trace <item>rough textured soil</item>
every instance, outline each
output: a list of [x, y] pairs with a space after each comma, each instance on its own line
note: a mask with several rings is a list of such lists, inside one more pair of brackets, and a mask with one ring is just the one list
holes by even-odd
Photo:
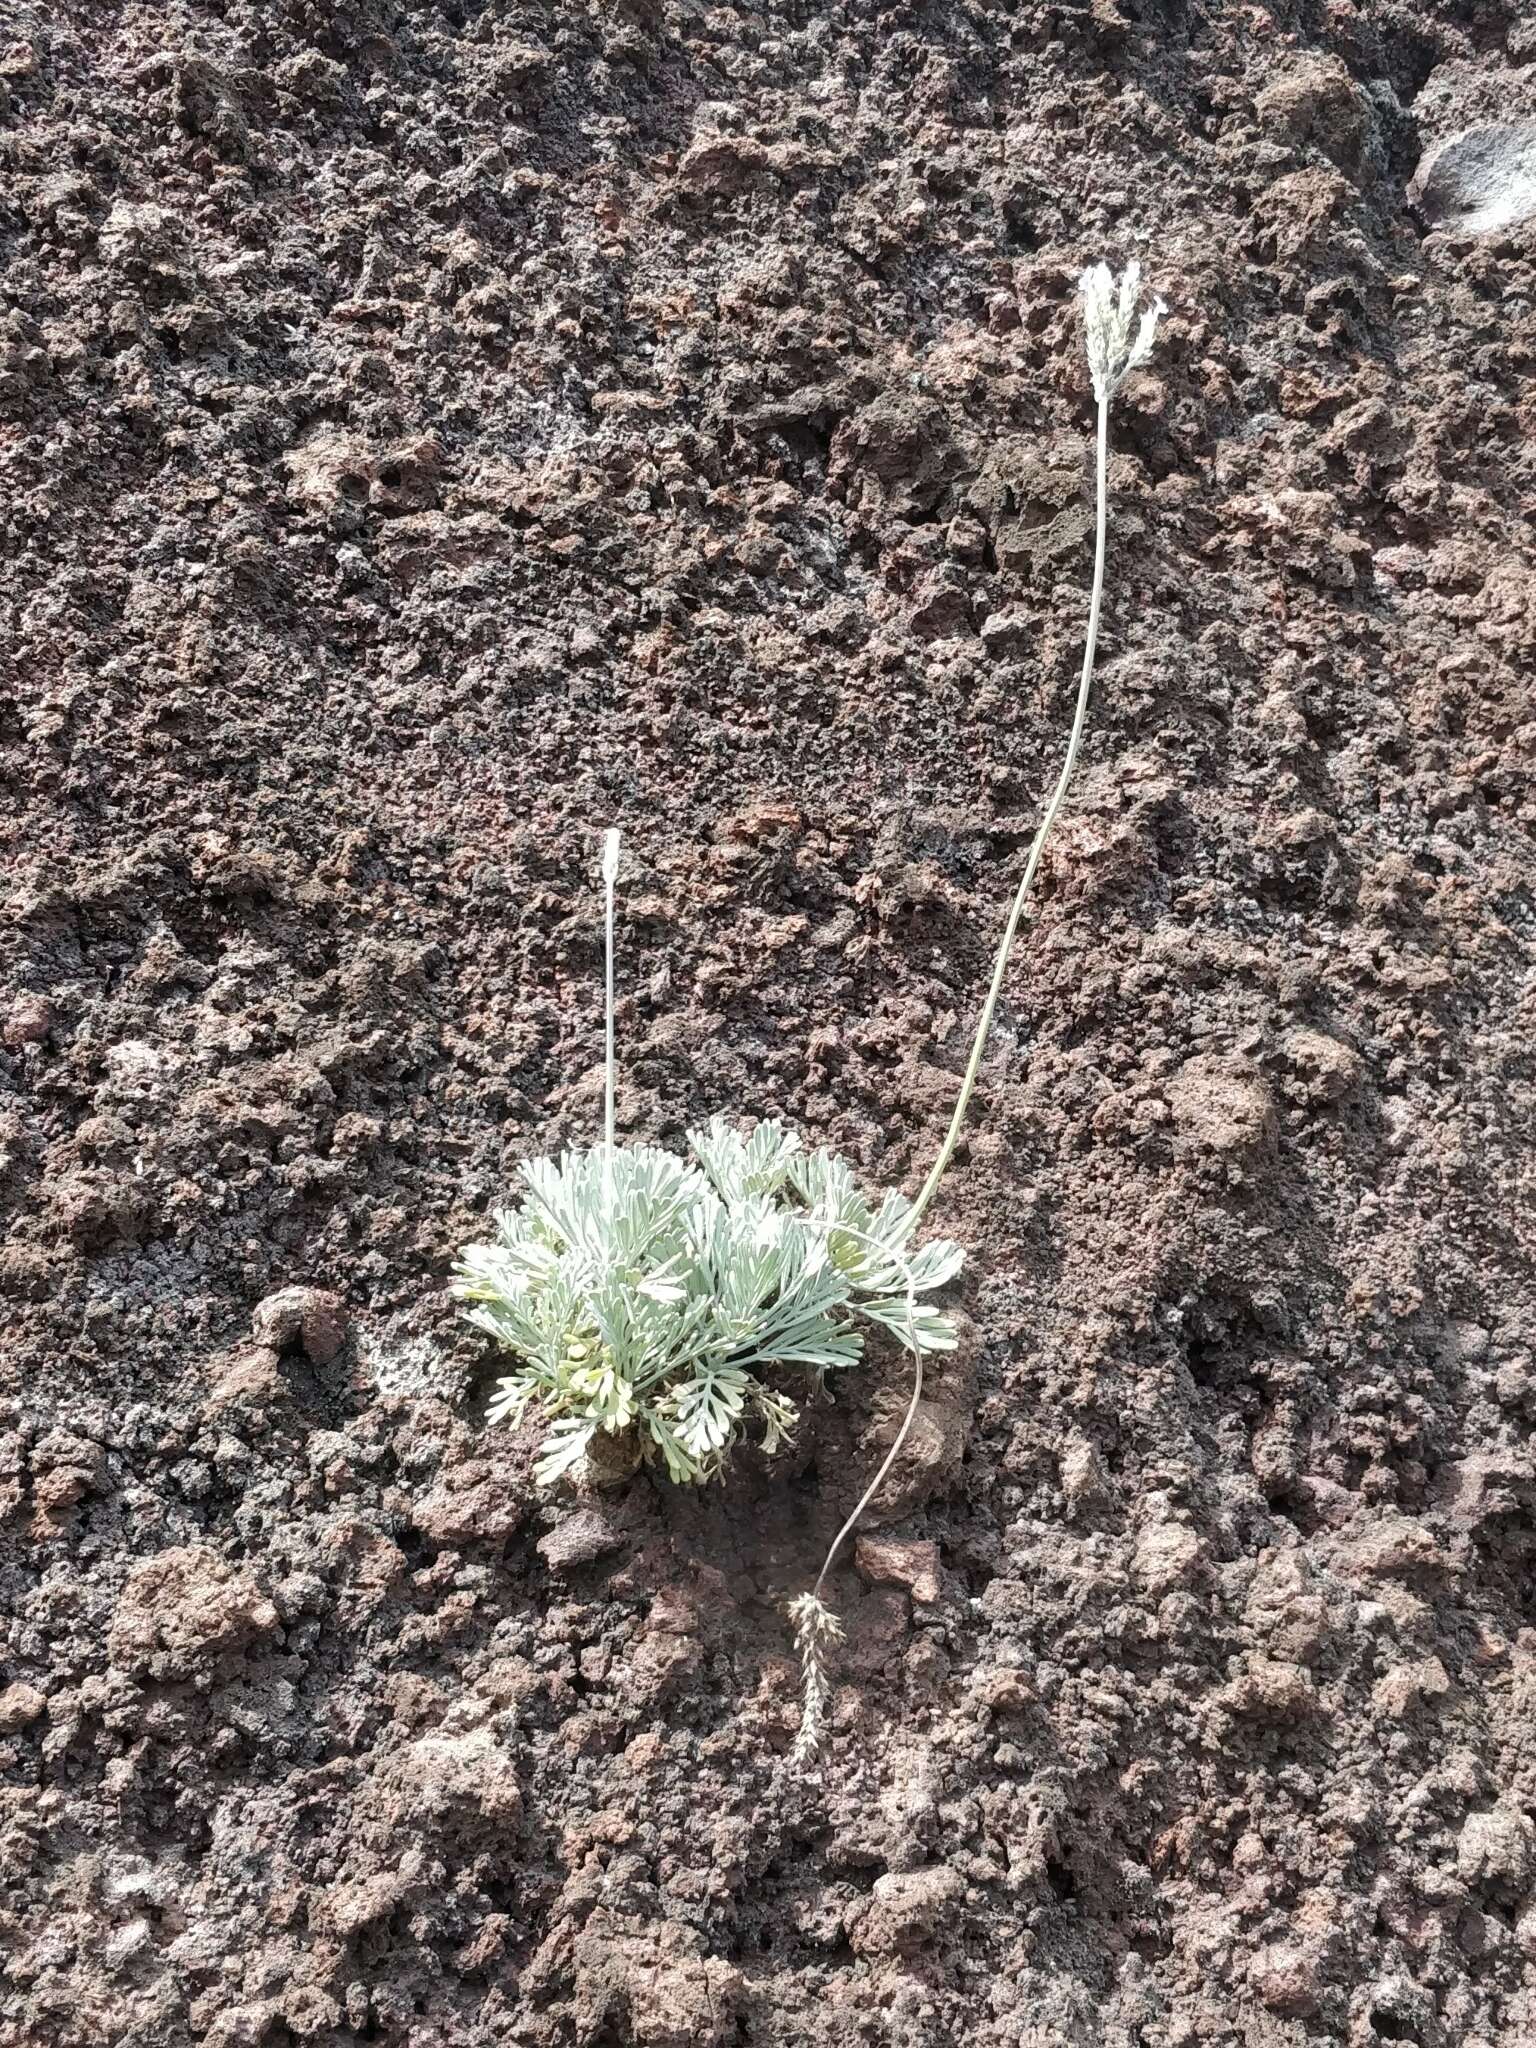
[[[1291, 2047], [1323, 2042], [1498, 2048], [1536, 2041], [1536, 1512], [1532, 1140], [1536, 1136], [1535, 225], [1481, 234], [1405, 197], [1420, 157], [1465, 125], [1536, 116], [1536, 36], [1517, 5], [802, 0], [769, 10], [668, 0], [212, 0], [161, 5], [13, 2], [0, 29], [0, 413], [6, 918], [0, 992], [5, 1677], [0, 1680], [6, 2048], [388, 2042], [412, 2048]], [[890, 1430], [901, 1364], [879, 1356], [778, 1465], [748, 1457], [730, 1488], [683, 1496], [648, 1476], [590, 1503], [535, 1498], [528, 1441], [478, 1424], [492, 1363], [444, 1301], [446, 1269], [524, 1155], [592, 1137], [598, 1102], [596, 830], [627, 828], [623, 1128], [668, 1141], [710, 1110], [776, 1115], [909, 1186], [943, 1129], [992, 941], [1061, 745], [1087, 603], [1091, 412], [1072, 296], [1084, 260], [1140, 254], [1172, 312], [1117, 416], [1110, 610], [1089, 750], [1008, 995], [973, 1136], [933, 1220], [972, 1247], [973, 1350], [938, 1384], [863, 1565], [836, 1577], [849, 1628], [827, 1768], [788, 1773], [797, 1697], [783, 1612]]]

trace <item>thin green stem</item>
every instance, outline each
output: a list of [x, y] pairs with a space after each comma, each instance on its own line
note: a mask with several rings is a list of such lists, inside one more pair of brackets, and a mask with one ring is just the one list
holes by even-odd
[[914, 1229], [931, 1202], [952, 1159], [974, 1090], [1017, 933], [1048, 836], [1067, 792], [1079, 752], [1089, 704], [1102, 603], [1107, 543], [1107, 468], [1109, 397], [1105, 394], [1098, 402], [1096, 484], [1096, 552], [1083, 662], [1075, 713], [1062, 769], [1032, 845], [1020, 884], [1013, 900], [956, 1104], [943, 1144], [912, 1207], [908, 1226]]

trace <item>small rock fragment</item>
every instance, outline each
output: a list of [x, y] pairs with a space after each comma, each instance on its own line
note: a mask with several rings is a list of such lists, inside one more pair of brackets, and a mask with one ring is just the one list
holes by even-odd
[[1135, 1567], [1138, 1576], [1149, 1591], [1160, 1594], [1193, 1577], [1203, 1554], [1199, 1538], [1190, 1527], [1177, 1523], [1158, 1523], [1145, 1528], [1138, 1537], [1135, 1553]]
[[590, 1563], [620, 1547], [624, 1539], [621, 1532], [595, 1509], [582, 1509], [568, 1516], [539, 1540], [536, 1548], [548, 1567], [554, 1572], [568, 1572]]
[[1004, 655], [1025, 650], [1039, 637], [1040, 629], [1037, 619], [1024, 607], [1005, 607], [990, 613], [981, 625], [980, 634], [984, 647], [989, 654]]
[[512, 1759], [487, 1729], [475, 1729], [459, 1735], [434, 1732], [408, 1744], [378, 1763], [364, 1799], [371, 1811], [395, 1824], [402, 1815], [420, 1823], [440, 1822], [455, 1815], [477, 1816], [511, 1828], [522, 1813], [522, 1795]]
[[108, 1969], [116, 1971], [124, 1967], [130, 1960], [144, 1951], [152, 1942], [152, 1930], [149, 1920], [142, 1916], [137, 1916], [116, 1929], [102, 1944], [102, 1957]]
[[1299, 1028], [1287, 1033], [1280, 1045], [1291, 1075], [1287, 1092], [1305, 1104], [1335, 1103], [1348, 1095], [1358, 1084], [1363, 1070], [1361, 1060], [1351, 1047], [1334, 1037], [1311, 1029]]
[[105, 1065], [114, 1082], [124, 1091], [151, 1092], [164, 1075], [169, 1063], [165, 1054], [153, 1045], [141, 1040], [124, 1040], [109, 1048], [105, 1055]]
[[1518, 1515], [1528, 1507], [1536, 1490], [1536, 1470], [1529, 1453], [1507, 1451], [1481, 1452], [1447, 1465], [1438, 1477], [1445, 1510], [1454, 1523], [1469, 1530], [1482, 1530], [1502, 1518]]
[[909, 1872], [891, 1872], [876, 1880], [868, 1911], [850, 1931], [851, 1946], [859, 1953], [881, 1955], [908, 1953], [930, 1942], [964, 1895], [964, 1884], [958, 1873], [945, 1865]]
[[56, 1021], [52, 1004], [45, 998], [35, 995], [23, 995], [13, 1003], [0, 1030], [0, 1040], [8, 1050], [19, 1051], [28, 1046], [43, 1043]]
[[699, 138], [689, 146], [677, 166], [677, 182], [684, 190], [697, 195], [732, 196], [745, 190], [768, 170], [769, 154], [763, 145], [748, 138], [724, 134], [711, 134]]
[[444, 1462], [433, 1489], [412, 1507], [412, 1521], [431, 1541], [444, 1549], [474, 1542], [501, 1543], [517, 1532], [529, 1510], [528, 1500], [513, 1482], [506, 1465], [495, 1454], [481, 1458], [472, 1457]]
[[1375, 1683], [1372, 1696], [1377, 1712], [1387, 1718], [1401, 1721], [1421, 1705], [1444, 1697], [1450, 1691], [1450, 1680], [1441, 1661], [1434, 1655], [1420, 1662], [1397, 1664]]
[[1261, 1950], [1250, 1965], [1249, 1980], [1256, 1995], [1270, 2011], [1286, 2017], [1303, 2018], [1317, 2011], [1320, 2001], [1320, 1990], [1315, 1962], [1303, 1949], [1283, 1944], [1275, 1944]]
[[1269, 1136], [1274, 1124], [1274, 1105], [1267, 1089], [1256, 1073], [1241, 1065], [1215, 1056], [1200, 1054], [1186, 1061], [1166, 1085], [1179, 1149], [1186, 1153], [1236, 1155], [1259, 1145]]
[[1389, 1509], [1358, 1534], [1343, 1549], [1340, 1562], [1344, 1570], [1357, 1577], [1384, 1579], [1412, 1577], [1416, 1572], [1444, 1569], [1448, 1561], [1426, 1526], [1404, 1515]]
[[340, 1296], [328, 1290], [306, 1285], [292, 1285], [265, 1298], [254, 1311], [252, 1327], [255, 1343], [281, 1353], [299, 1342], [314, 1364], [329, 1364], [343, 1348], [347, 1330], [346, 1310]]
[[138, 1565], [124, 1585], [108, 1634], [108, 1650], [113, 1662], [125, 1670], [147, 1669], [158, 1679], [185, 1678], [202, 1659], [238, 1649], [253, 1638], [276, 1630], [280, 1622], [276, 1607], [250, 1575], [231, 1566], [216, 1551], [199, 1545], [164, 1551]]
[[1255, 109], [1265, 130], [1296, 143], [1310, 142], [1323, 151], [1341, 170], [1352, 171], [1359, 163], [1369, 128], [1368, 105], [1341, 58], [1300, 55], [1283, 65], [1275, 79], [1256, 96]]
[[874, 1584], [895, 1584], [906, 1588], [914, 1600], [924, 1604], [936, 1603], [939, 1597], [939, 1557], [937, 1544], [932, 1541], [910, 1541], [873, 1536], [861, 1536], [856, 1543], [856, 1567], [866, 1580]]
[[0, 1734], [9, 1734], [31, 1723], [44, 1712], [46, 1705], [45, 1695], [36, 1687], [26, 1682], [15, 1682], [0, 1694]]
[[[1374, 2035], [1382, 2039], [1422, 2040], [1430, 2038], [1435, 2024], [1433, 1995], [1400, 1972], [1385, 1977], [1375, 1988], [1370, 1999], [1370, 2016]], [[1437, 1924], [1432, 1916], [1424, 1914], [1408, 1937], [1411, 1946], [1421, 1950], [1427, 1945], [1424, 1935]]]
[[1035, 1701], [1035, 1690], [1027, 1673], [1018, 1667], [996, 1666], [977, 1673], [971, 1684], [971, 1694], [976, 1703], [994, 1715], [1013, 1715], [1023, 1712]]
[[598, 1710], [569, 1715], [561, 1722], [560, 1739], [563, 1746], [572, 1756], [591, 1756], [609, 1754], [621, 1746], [623, 1725], [615, 1714]]
[[960, 1466], [971, 1421], [970, 1411], [956, 1403], [924, 1397], [918, 1404], [911, 1427], [897, 1461], [873, 1504], [872, 1513], [883, 1520], [895, 1520], [909, 1515], [943, 1485]]
[[299, 1984], [290, 1987], [282, 1995], [279, 2004], [282, 2025], [299, 2040], [316, 2038], [331, 2032], [341, 2021], [341, 2009], [335, 1999], [317, 1985]]
[[1500, 1368], [1496, 1382], [1496, 1396], [1501, 1406], [1511, 1411], [1528, 1417], [1536, 1412], [1536, 1372], [1529, 1361], [1522, 1356], [1509, 1361]]
[[1245, 1718], [1284, 1722], [1318, 1714], [1321, 1705], [1311, 1676], [1298, 1666], [1261, 1658], [1223, 1690], [1218, 1700], [1228, 1711]]
[[639, 1431], [628, 1430], [616, 1433], [600, 1430], [590, 1442], [583, 1463], [582, 1478], [585, 1486], [599, 1490], [608, 1490], [619, 1486], [633, 1476], [643, 1458]]
[[579, 2041], [621, 2040], [635, 2048], [717, 2048], [737, 2036], [736, 2017], [745, 1986], [739, 1970], [706, 1952], [700, 1935], [678, 1922], [657, 1921], [639, 1935], [618, 1932], [601, 1924], [578, 1935], [571, 1950], [575, 1981], [574, 2036]]
[[1447, 139], [1422, 160], [1407, 190], [1408, 201], [1431, 227], [1471, 235], [1485, 235], [1509, 228], [1536, 215], [1536, 121], [1525, 119], [1475, 126]]
[[209, 1391], [205, 1411], [214, 1412], [231, 1403], [246, 1400], [259, 1410], [284, 1397], [289, 1389], [280, 1371], [276, 1351], [262, 1345], [246, 1345], [235, 1350], [219, 1368]]
[[626, 1698], [637, 1706], [654, 1709], [666, 1697], [698, 1672], [702, 1663], [702, 1650], [696, 1638], [649, 1625], [630, 1653], [623, 1670], [623, 1688]]
[[47, 1208], [52, 1233], [90, 1251], [118, 1240], [136, 1244], [149, 1234], [156, 1221], [156, 1203], [147, 1184], [132, 1172], [115, 1173], [98, 1170], [87, 1170], [62, 1176], [53, 1185]]
[[1070, 1510], [1074, 1516], [1087, 1514], [1105, 1505], [1111, 1497], [1110, 1483], [1096, 1448], [1088, 1438], [1074, 1433], [1067, 1438], [1060, 1456], [1061, 1485]]
[[1465, 1883], [1492, 1882], [1521, 1887], [1536, 1864], [1536, 1827], [1516, 1804], [1501, 1802], [1486, 1811], [1468, 1815], [1457, 1843], [1457, 1874]]

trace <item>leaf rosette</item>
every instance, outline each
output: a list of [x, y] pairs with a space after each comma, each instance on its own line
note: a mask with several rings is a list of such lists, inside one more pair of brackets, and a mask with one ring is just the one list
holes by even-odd
[[515, 1356], [518, 1366], [497, 1385], [487, 1420], [516, 1422], [536, 1410], [548, 1427], [534, 1475], [546, 1485], [578, 1471], [598, 1435], [636, 1432], [644, 1454], [661, 1459], [671, 1479], [689, 1484], [718, 1477], [731, 1450], [754, 1424], [769, 1454], [791, 1439], [805, 1391], [860, 1360], [871, 1324], [922, 1354], [954, 1349], [956, 1328], [942, 1309], [919, 1299], [954, 1278], [964, 1260], [960, 1246], [938, 1239], [909, 1251], [913, 1205], [895, 1193], [872, 1206], [860, 1191], [848, 1162], [765, 1121], [744, 1137], [719, 1117], [689, 1135], [690, 1158], [649, 1147], [594, 1147], [524, 1163], [520, 1201], [495, 1215], [495, 1240], [463, 1248], [452, 1284], [469, 1320]]

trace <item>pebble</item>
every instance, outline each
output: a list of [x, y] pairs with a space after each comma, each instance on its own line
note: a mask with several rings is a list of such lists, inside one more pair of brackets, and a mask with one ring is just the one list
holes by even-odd
[[29, 1046], [40, 1044], [46, 1039], [56, 1020], [55, 1009], [45, 997], [24, 994], [13, 1003], [0, 1030], [0, 1040], [8, 1050], [19, 1051]]
[[1485, 235], [1508, 229], [1536, 215], [1536, 121], [1527, 119], [1471, 127], [1447, 139], [1424, 158], [1408, 188], [1408, 201], [1431, 227], [1472, 235]]
[[299, 1342], [312, 1362], [323, 1365], [332, 1361], [344, 1346], [348, 1325], [345, 1307], [339, 1295], [313, 1286], [293, 1285], [264, 1298], [255, 1309], [251, 1323], [255, 1343], [281, 1353]]
[[36, 1687], [24, 1682], [17, 1682], [8, 1687], [0, 1696], [0, 1734], [12, 1733], [34, 1721], [44, 1712], [46, 1704], [45, 1695]]
[[1275, 1944], [1261, 1950], [1250, 1966], [1249, 1977], [1254, 1993], [1271, 2012], [1291, 2018], [1303, 2018], [1315, 2012], [1320, 2002], [1320, 1990], [1315, 1963], [1303, 1949], [1285, 1944]]
[[568, 1516], [540, 1539], [536, 1548], [551, 1571], [567, 1572], [594, 1561], [618, 1548], [624, 1540], [620, 1531], [595, 1509], [582, 1509]]
[[858, 1538], [855, 1553], [856, 1567], [869, 1583], [898, 1585], [907, 1589], [915, 1601], [930, 1605], [939, 1599], [939, 1558], [937, 1542], [867, 1536]]
[[1457, 1845], [1457, 1874], [1464, 1882], [1501, 1882], [1522, 1888], [1536, 1861], [1536, 1828], [1522, 1810], [1514, 1805], [1500, 1803], [1486, 1811], [1469, 1815], [1463, 1826]]
[[1202, 1545], [1192, 1528], [1178, 1523], [1153, 1524], [1143, 1530], [1136, 1543], [1135, 1566], [1138, 1577], [1150, 1592], [1162, 1593], [1193, 1577], [1203, 1558]]

